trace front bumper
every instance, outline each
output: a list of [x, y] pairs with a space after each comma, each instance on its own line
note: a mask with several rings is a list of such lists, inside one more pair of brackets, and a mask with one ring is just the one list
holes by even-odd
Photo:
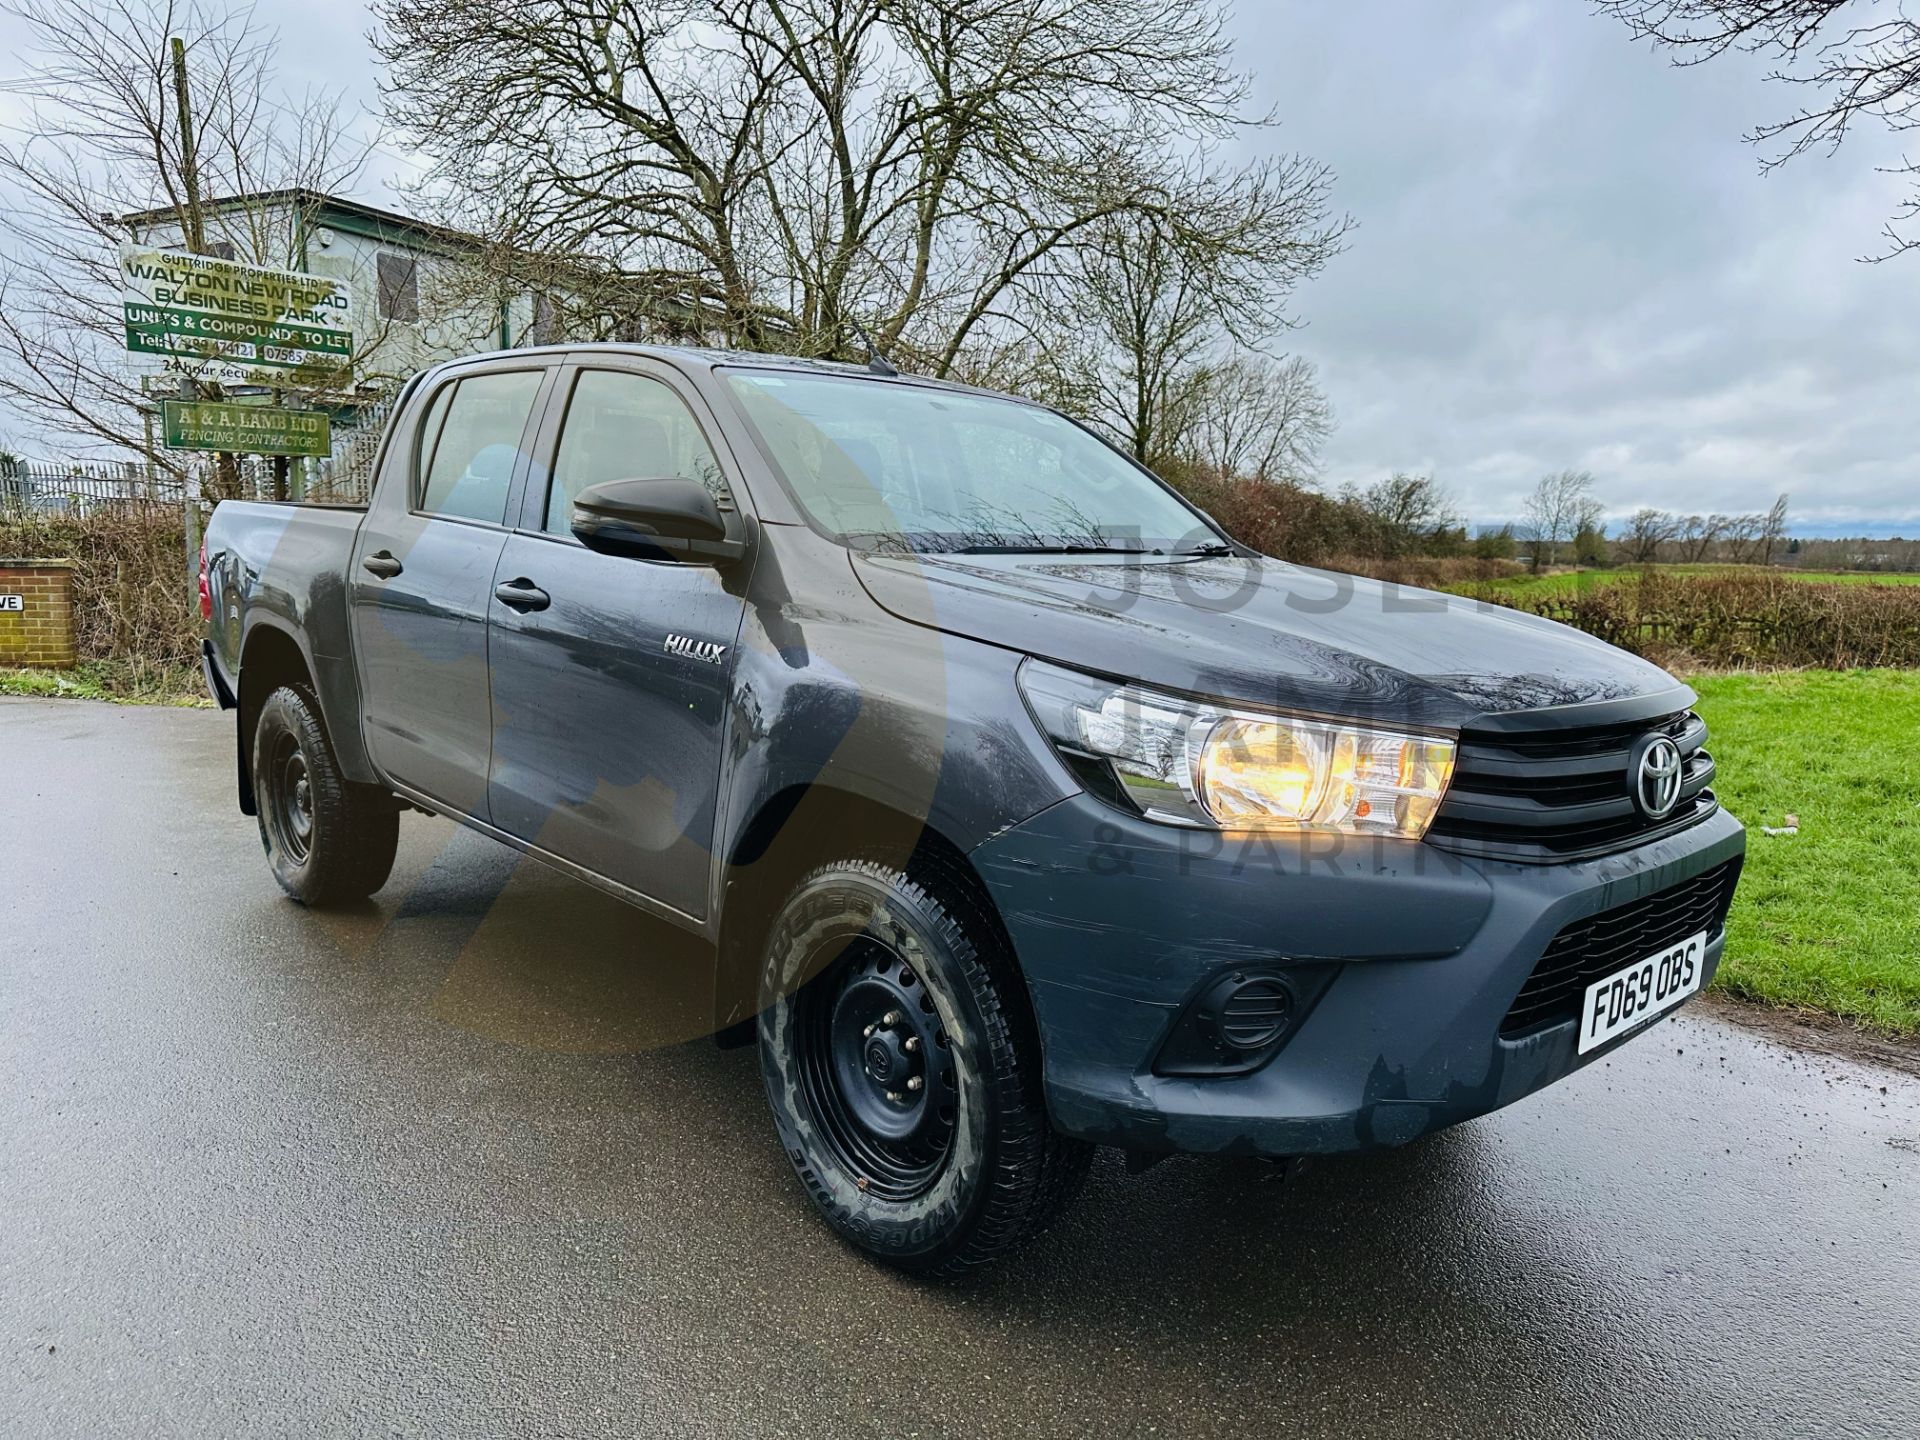
[[[1289, 837], [1225, 837], [1134, 820], [1085, 795], [1066, 800], [977, 846], [971, 858], [995, 899], [1029, 984], [1043, 1045], [1046, 1096], [1054, 1125], [1069, 1135], [1127, 1148], [1282, 1156], [1388, 1147], [1503, 1106], [1560, 1078], [1612, 1047], [1577, 1056], [1574, 1020], [1510, 1040], [1499, 1036], [1502, 1019], [1553, 936], [1569, 923], [1658, 891], [1744, 853], [1744, 828], [1723, 810], [1683, 832], [1618, 854], [1559, 866], [1462, 859], [1424, 844]], [[1200, 989], [1235, 968], [1340, 961], [1335, 979], [1274, 1057], [1249, 1075], [1197, 1078], [1155, 1075], [1152, 1064], [1182, 1007]], [[1725, 938], [1715, 934], [1706, 958], [1706, 978], [1717, 968]]]

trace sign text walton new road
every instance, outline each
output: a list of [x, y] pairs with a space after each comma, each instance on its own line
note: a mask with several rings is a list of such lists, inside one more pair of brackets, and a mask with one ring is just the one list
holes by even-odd
[[120, 251], [126, 350], [131, 356], [158, 357], [161, 371], [206, 382], [310, 390], [347, 389], [352, 379], [353, 324], [350, 294], [341, 281], [187, 254], [124, 245]]

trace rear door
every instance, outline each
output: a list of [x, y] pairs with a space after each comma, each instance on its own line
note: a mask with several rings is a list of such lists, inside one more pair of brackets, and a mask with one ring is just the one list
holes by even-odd
[[494, 732], [490, 795], [492, 821], [507, 832], [687, 917], [705, 919], [728, 694], [743, 613], [744, 563], [720, 570], [707, 565], [599, 554], [582, 546], [570, 533], [571, 499], [584, 486], [611, 479], [687, 477], [707, 485], [736, 530], [742, 526], [711, 426], [672, 370], [636, 357], [599, 356], [561, 372], [523, 502], [520, 529], [507, 540], [499, 561], [491, 643]]
[[348, 578], [353, 643], [364, 709], [363, 730], [370, 755], [385, 776], [461, 812], [486, 820], [492, 720], [487, 669], [488, 624], [493, 602], [494, 572], [508, 534], [506, 519], [524, 481], [529, 447], [550, 371], [522, 358], [459, 368], [422, 394], [387, 445], [379, 484], [356, 546]]

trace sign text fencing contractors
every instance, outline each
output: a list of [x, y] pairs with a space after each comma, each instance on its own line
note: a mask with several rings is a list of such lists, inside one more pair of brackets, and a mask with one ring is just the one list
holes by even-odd
[[162, 401], [164, 443], [168, 448], [288, 456], [324, 457], [330, 454], [330, 421], [326, 412], [280, 408], [272, 406], [214, 402]]
[[341, 281], [188, 254], [128, 246], [121, 248], [126, 348], [130, 355], [156, 357], [163, 372], [208, 382], [312, 390], [344, 389], [351, 384], [353, 330], [350, 294]]

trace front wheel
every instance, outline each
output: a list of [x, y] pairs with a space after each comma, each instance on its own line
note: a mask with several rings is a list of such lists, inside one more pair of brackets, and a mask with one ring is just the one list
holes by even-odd
[[1076, 1191], [1086, 1172], [1093, 1148], [1051, 1131], [1040, 1092], [1039, 1055], [1010, 955], [961, 887], [912, 878], [877, 863], [848, 860], [818, 869], [801, 882], [771, 925], [759, 1030], [763, 1074], [781, 1143], [817, 1209], [842, 1236], [880, 1260], [942, 1278], [959, 1275], [995, 1259], [1040, 1231]]
[[398, 810], [391, 797], [374, 787], [352, 784], [341, 774], [315, 707], [305, 693], [289, 686], [274, 690], [262, 707], [254, 733], [252, 779], [261, 838], [274, 877], [289, 896], [314, 907], [366, 899], [387, 881], [397, 852]]

